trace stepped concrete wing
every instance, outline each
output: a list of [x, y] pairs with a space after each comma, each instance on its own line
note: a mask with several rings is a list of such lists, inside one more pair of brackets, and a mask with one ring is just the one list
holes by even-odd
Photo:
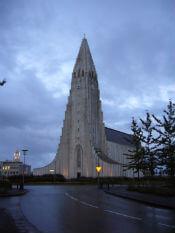
[[98, 157], [105, 162], [109, 163], [110, 164], [116, 164], [121, 165], [123, 164], [112, 159], [103, 153], [100, 149], [96, 148], [95, 149], [95, 150], [97, 154]]

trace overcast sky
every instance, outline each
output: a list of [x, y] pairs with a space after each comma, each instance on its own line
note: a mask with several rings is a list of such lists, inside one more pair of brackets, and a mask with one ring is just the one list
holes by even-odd
[[7, 84], [0, 88], [0, 160], [12, 159], [15, 150], [28, 149], [27, 161], [33, 168], [45, 165], [52, 161], [56, 153], [63, 123], [65, 110], [71, 82], [71, 75], [75, 61], [84, 33], [86, 35], [98, 75], [99, 86], [105, 125], [111, 128], [130, 133], [131, 118], [145, 117], [145, 110], [160, 116], [163, 109], [167, 106], [169, 98], [175, 101], [175, 0], [87, 0], [6, 0], [0, 0], [0, 80], [7, 79]]

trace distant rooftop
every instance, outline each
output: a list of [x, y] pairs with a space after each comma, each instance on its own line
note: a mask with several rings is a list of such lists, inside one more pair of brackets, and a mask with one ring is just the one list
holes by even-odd
[[117, 130], [112, 129], [105, 127], [105, 132], [107, 140], [108, 141], [114, 142], [119, 144], [131, 146], [133, 147], [133, 144], [128, 141], [127, 142], [127, 138], [128, 140], [132, 140], [132, 136], [129, 134], [121, 132]]

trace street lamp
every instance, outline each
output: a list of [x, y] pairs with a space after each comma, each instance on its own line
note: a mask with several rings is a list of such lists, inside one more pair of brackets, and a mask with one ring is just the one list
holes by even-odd
[[21, 150], [23, 151], [24, 158], [23, 169], [23, 174], [22, 185], [22, 189], [24, 189], [24, 173], [25, 161], [25, 157], [27, 151], [29, 151], [25, 149]]
[[96, 151], [98, 156], [97, 159], [97, 163], [96, 168], [98, 175], [97, 181], [98, 185], [99, 186], [100, 186], [99, 173], [102, 167], [100, 167], [99, 160], [99, 155], [101, 152], [98, 148]]
[[53, 182], [56, 182], [56, 159], [54, 163], [55, 167], [54, 169], [50, 169], [50, 173], [53, 174]]
[[97, 165], [96, 169], [98, 173], [98, 186], [100, 186], [99, 179], [99, 173], [102, 167], [98, 166]]
[[55, 170], [54, 169], [50, 169], [50, 173], [53, 174], [53, 183], [55, 180], [55, 175], [54, 177]]

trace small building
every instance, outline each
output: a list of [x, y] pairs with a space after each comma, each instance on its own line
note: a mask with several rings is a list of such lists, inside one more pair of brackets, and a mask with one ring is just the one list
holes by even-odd
[[8, 176], [23, 175], [23, 170], [25, 175], [30, 175], [31, 173], [31, 166], [23, 163], [20, 160], [20, 152], [16, 151], [14, 154], [14, 160], [10, 160], [2, 161], [0, 163], [0, 175], [3, 176]]

